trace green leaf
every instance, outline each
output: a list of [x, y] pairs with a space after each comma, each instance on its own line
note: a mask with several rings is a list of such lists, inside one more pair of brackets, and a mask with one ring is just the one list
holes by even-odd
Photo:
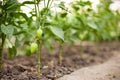
[[23, 16], [21, 17], [25, 18], [26, 21], [30, 20], [29, 19], [26, 14], [21, 12], [18, 12], [14, 14], [17, 16]]
[[61, 39], [64, 40], [64, 33], [62, 28], [58, 27], [50, 27], [50, 29], [54, 35], [55, 35]]
[[93, 22], [88, 22], [87, 25], [93, 29], [99, 30], [98, 29], [97, 25]]
[[64, 10], [66, 10], [65, 7], [64, 2], [61, 2], [59, 5], [60, 8]]
[[14, 30], [14, 26], [13, 25], [9, 25], [5, 26], [3, 23], [1, 26], [1, 30], [5, 35], [6, 33], [7, 38], [10, 40], [12, 38]]
[[26, 4], [34, 4], [34, 1], [25, 1], [20, 5], [23, 6]]
[[[63, 10], [68, 11], [68, 10], [65, 6], [64, 2], [62, 2], [57, 6]], [[67, 13], [67, 12], [66, 11], [66, 13]]]
[[16, 56], [17, 52], [16, 48], [14, 47], [16, 46], [12, 46], [12, 48], [8, 48], [9, 54], [8, 53], [8, 58], [11, 59]]
[[17, 0], [8, 0], [4, 6], [5, 10], [8, 12], [13, 12], [17, 10], [17, 8], [21, 7], [20, 6]]
[[82, 6], [92, 5], [91, 4], [91, 2], [89, 1], [84, 1], [86, 2], [81, 1], [77, 3]]

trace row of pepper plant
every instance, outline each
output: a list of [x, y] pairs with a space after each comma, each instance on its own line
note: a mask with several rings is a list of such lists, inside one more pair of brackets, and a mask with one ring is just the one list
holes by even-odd
[[[40, 72], [41, 64], [41, 50], [42, 46], [45, 46], [50, 52], [53, 48], [52, 47], [54, 42], [59, 42], [60, 47], [59, 50], [59, 62], [60, 66], [62, 64], [63, 56], [63, 45], [66, 44], [74, 44], [76, 41], [81, 43], [81, 41], [106, 41], [119, 40], [120, 32], [119, 22], [120, 20], [120, 14], [118, 11], [114, 12], [109, 9], [109, 6], [111, 2], [108, 0], [104, 0], [106, 1], [101, 0], [100, 4], [98, 6], [97, 11], [93, 10], [91, 6], [93, 5], [90, 1], [86, 1], [80, 0], [81, 1], [76, 0], [69, 5], [68, 9], [65, 5], [63, 1], [59, 4], [53, 6], [54, 1], [52, 0], [30, 0], [32, 1], [27, 0], [21, 3], [19, 1], [15, 0], [0, 0], [0, 38], [1, 42], [0, 49], [0, 68], [2, 71], [2, 63], [3, 49], [6, 48], [8, 49], [8, 58], [10, 59], [17, 55], [18, 47], [23, 46], [26, 48], [26, 54], [28, 55], [32, 55], [33, 53], [37, 53], [38, 55], [38, 62], [37, 69], [39, 78], [41, 74]], [[30, 6], [31, 11], [29, 16], [20, 9], [24, 6], [28, 7], [27, 5], [35, 6], [32, 9]], [[50, 9], [53, 7], [60, 8], [62, 12], [58, 12], [54, 11], [55, 14], [52, 13], [54, 12]], [[39, 6], [43, 4], [43, 7]], [[15, 42], [12, 41], [14, 38]]]

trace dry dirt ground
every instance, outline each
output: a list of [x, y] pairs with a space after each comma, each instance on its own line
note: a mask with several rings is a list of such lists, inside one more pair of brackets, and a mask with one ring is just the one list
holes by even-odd
[[102, 64], [94, 66], [83, 68], [76, 71], [68, 75], [66, 75], [59, 79], [57, 80], [120, 80], [120, 53], [118, 56], [118, 54], [113, 57], [113, 58], [106, 62]]

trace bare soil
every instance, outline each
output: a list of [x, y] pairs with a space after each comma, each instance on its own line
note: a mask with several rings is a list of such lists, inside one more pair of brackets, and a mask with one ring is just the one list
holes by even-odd
[[113, 53], [116, 52], [120, 53], [120, 42], [109, 42], [93, 43], [92, 43], [85, 42], [80, 45], [76, 45], [72, 46], [64, 45], [63, 50], [63, 56], [64, 56], [62, 65], [59, 65], [58, 54], [59, 47], [58, 45], [54, 45], [55, 50], [54, 50], [52, 54], [51, 54], [44, 48], [43, 47], [42, 53], [42, 57], [41, 62], [42, 60], [41, 67], [41, 74], [42, 74], [40, 78], [37, 77], [37, 70], [36, 72], [37, 64], [37, 54], [35, 54], [29, 57], [25, 56], [17, 56], [13, 59], [12, 60], [8, 60], [6, 56], [3, 57], [3, 60], [4, 62], [2, 71], [0, 75], [1, 80], [55, 80], [63, 76], [71, 73], [76, 70], [80, 69], [84, 67], [101, 64], [109, 59], [114, 55], [117, 55]]
[[118, 56], [118, 54], [113, 57], [113, 58], [106, 62], [102, 64], [93, 66], [86, 67], [78, 70], [68, 75], [66, 75], [59, 79], [57, 80], [120, 80], [120, 63], [119, 65], [120, 61], [120, 53]]

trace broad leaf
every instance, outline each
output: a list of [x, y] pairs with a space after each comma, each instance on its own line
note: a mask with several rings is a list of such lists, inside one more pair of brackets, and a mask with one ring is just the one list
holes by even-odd
[[14, 14], [17, 16], [22, 16], [22, 17], [26, 19], [24, 20], [28, 21], [29, 18], [28, 18], [26, 14], [21, 12], [18, 12]]
[[6, 26], [2, 24], [1, 26], [1, 30], [5, 35], [6, 33], [7, 38], [10, 40], [12, 38], [14, 30], [14, 26], [12, 25], [8, 25]]
[[21, 7], [20, 6], [17, 0], [8, 0], [4, 6], [5, 10], [9, 13], [9, 12], [13, 12], [12, 13], [17, 10], [17, 8]]
[[97, 25], [93, 22], [88, 22], [87, 25], [93, 29], [99, 30], [98, 29]]
[[55, 35], [61, 39], [64, 40], [64, 33], [62, 29], [63, 28], [57, 27], [50, 27], [50, 29], [54, 35]]

